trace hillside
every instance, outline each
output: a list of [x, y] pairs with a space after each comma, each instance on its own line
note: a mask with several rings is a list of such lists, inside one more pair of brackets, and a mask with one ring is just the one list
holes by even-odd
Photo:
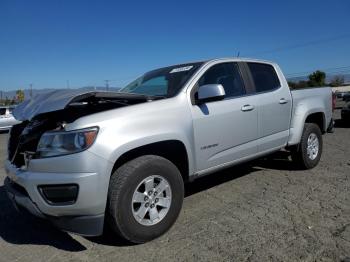
[[[4, 100], [7, 96], [10, 100], [11, 99], [15, 96], [16, 96], [16, 90], [12, 90], [10, 91], [3, 91], [2, 93], [2, 97]], [[32, 92], [33, 96], [37, 94], [40, 94], [52, 91], [58, 89], [52, 89], [48, 88], [46, 89], [33, 89]], [[106, 90], [106, 88], [104, 87], [83, 87], [79, 89], [90, 91], [95, 90]], [[25, 97], [25, 98], [29, 98], [30, 96], [30, 89], [24, 89]], [[115, 87], [111, 87], [110, 86], [109, 91], [117, 91], [121, 88]]]

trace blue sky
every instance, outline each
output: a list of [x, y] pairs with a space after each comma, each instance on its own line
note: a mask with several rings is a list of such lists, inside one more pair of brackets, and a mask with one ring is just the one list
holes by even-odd
[[317, 1], [188, 1], [108, 1], [50, 0], [36, 1], [0, 0], [0, 90], [10, 90], [29, 87], [32, 82], [34, 88], [65, 88], [69, 79], [70, 87], [80, 87], [90, 85], [103, 86], [105, 78], [111, 80], [110, 85], [121, 86], [140, 74], [151, 69], [177, 63], [218, 57], [235, 56], [239, 51], [241, 56], [268, 59], [278, 62], [285, 73], [295, 73], [319, 69], [350, 66], [350, 4], [349, 0]]

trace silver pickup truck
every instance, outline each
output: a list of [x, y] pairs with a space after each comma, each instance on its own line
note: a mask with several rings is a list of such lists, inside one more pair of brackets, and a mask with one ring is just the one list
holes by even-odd
[[22, 122], [11, 129], [8, 147], [8, 159], [5, 166], [8, 176], [5, 183], [9, 197], [17, 207], [39, 217], [47, 219], [63, 230], [89, 236], [101, 235], [105, 224], [120, 236], [132, 242], [141, 243], [155, 238], [166, 232], [176, 220], [180, 212], [184, 196], [184, 183], [227, 167], [266, 155], [282, 149], [290, 150], [293, 161], [301, 168], [310, 169], [318, 164], [322, 151], [322, 134], [332, 130], [332, 96], [330, 88], [319, 88], [291, 91], [278, 65], [265, 61], [245, 59], [228, 58], [170, 66], [150, 71], [137, 79], [118, 92], [83, 92], [79, 90], [62, 90], [40, 95], [24, 102], [15, 109], [14, 116]]

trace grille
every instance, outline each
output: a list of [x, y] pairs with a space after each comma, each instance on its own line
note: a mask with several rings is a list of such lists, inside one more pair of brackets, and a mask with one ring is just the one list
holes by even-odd
[[27, 123], [23, 122], [23, 123], [15, 125], [12, 127], [10, 132], [8, 146], [8, 158], [11, 162], [17, 166], [21, 166], [24, 164], [24, 160], [23, 155], [19, 154], [19, 152], [16, 152], [20, 142], [21, 134]]
[[47, 130], [52, 129], [56, 127], [56, 122], [49, 123], [45, 120], [35, 120], [33, 121], [26, 121], [20, 124], [14, 126], [11, 131], [8, 146], [8, 153], [9, 159], [14, 166], [20, 167], [25, 165], [24, 152], [35, 152], [39, 141], [42, 134]]

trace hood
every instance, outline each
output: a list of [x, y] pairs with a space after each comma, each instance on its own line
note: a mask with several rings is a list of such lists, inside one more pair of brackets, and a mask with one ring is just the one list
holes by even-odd
[[36, 116], [45, 113], [52, 112], [64, 109], [73, 103], [83, 102], [88, 99], [94, 99], [101, 100], [105, 99], [112, 100], [131, 100], [134, 102], [145, 102], [152, 99], [150, 97], [142, 95], [127, 93], [123, 93], [112, 91], [92, 91], [74, 90], [68, 89], [70, 90], [57, 90], [42, 94], [38, 94], [31, 99], [25, 101], [20, 104], [14, 109], [13, 114], [16, 119], [21, 121], [30, 120]]

